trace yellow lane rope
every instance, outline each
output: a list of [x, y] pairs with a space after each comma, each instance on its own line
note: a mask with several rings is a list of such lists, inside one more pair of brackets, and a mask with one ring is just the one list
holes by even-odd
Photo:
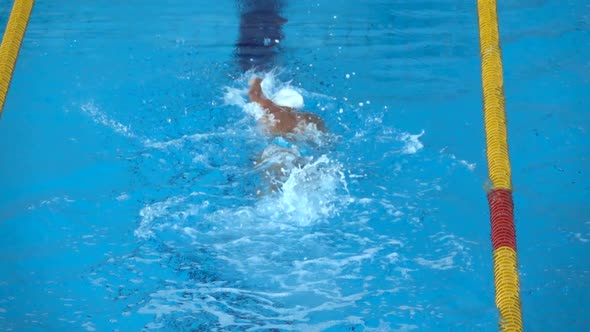
[[506, 121], [504, 106], [503, 75], [496, 6], [496, 0], [478, 0], [478, 7], [480, 34], [480, 42], [482, 62], [482, 74], [487, 153], [490, 177], [493, 188], [511, 189], [511, 173], [507, 142]]
[[519, 332], [523, 330], [517, 263], [516, 242], [512, 209], [512, 194], [511, 171], [508, 151], [502, 62], [498, 27], [497, 6], [495, 0], [478, 0], [478, 13], [479, 23], [484, 111], [488, 165], [490, 180], [493, 186], [489, 197], [497, 197], [498, 201], [491, 200], [492, 239], [494, 246], [494, 274], [496, 293], [496, 302], [500, 315], [500, 331]]
[[496, 304], [499, 310], [501, 319], [500, 326], [500, 331], [523, 331], [523, 327], [520, 304], [519, 291], [519, 283], [517, 269], [517, 258], [516, 251], [508, 247], [504, 246], [494, 250], [494, 269], [496, 293]]
[[34, 0], [15, 0], [0, 47], [0, 116], [1, 116], [10, 84], [17, 58], [20, 48], [30, 16], [34, 2]]

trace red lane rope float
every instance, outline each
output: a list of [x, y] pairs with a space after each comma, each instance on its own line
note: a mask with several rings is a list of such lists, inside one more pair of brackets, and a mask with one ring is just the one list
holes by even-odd
[[511, 191], [504, 189], [497, 189], [488, 193], [488, 200], [490, 209], [491, 233], [492, 242], [494, 250], [502, 246], [506, 246], [516, 250], [516, 235], [514, 223], [513, 201]]

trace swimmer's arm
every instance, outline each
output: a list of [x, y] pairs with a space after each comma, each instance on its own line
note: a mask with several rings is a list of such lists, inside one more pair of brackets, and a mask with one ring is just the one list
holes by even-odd
[[255, 78], [249, 82], [250, 86], [249, 95], [250, 100], [257, 103], [261, 106], [280, 119], [280, 113], [286, 112], [289, 113], [295, 113], [298, 120], [303, 119], [305, 122], [315, 124], [318, 130], [326, 131], [325, 123], [320, 117], [314, 114], [308, 113], [299, 113], [295, 112], [293, 108], [284, 107], [277, 105], [271, 100], [265, 97], [263, 93], [261, 85], [262, 79], [260, 78]]
[[263, 79], [257, 78], [250, 81], [250, 86], [249, 95], [250, 101], [258, 103], [262, 107], [268, 110], [272, 114], [283, 111], [287, 111], [288, 112], [293, 110], [292, 108], [284, 107], [277, 105], [271, 100], [265, 97], [262, 91], [261, 83]]

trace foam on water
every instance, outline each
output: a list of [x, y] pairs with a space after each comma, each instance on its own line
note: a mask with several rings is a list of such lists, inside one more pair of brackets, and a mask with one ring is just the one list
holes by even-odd
[[125, 125], [111, 118], [96, 105], [93, 100], [81, 105], [80, 109], [87, 114], [97, 123], [110, 128], [114, 130], [115, 132], [128, 138], [136, 139], [138, 137], [132, 130], [129, 125]]
[[425, 134], [424, 130], [422, 130], [419, 134], [411, 135], [413, 134], [406, 133], [402, 133], [399, 137], [400, 140], [405, 143], [404, 147], [402, 148], [401, 152], [405, 154], [414, 154], [416, 153], [424, 147], [422, 143], [418, 139]]
[[[228, 226], [224, 219], [231, 215], [231, 220], [242, 226], [253, 224], [259, 228], [272, 225], [284, 227], [307, 226], [337, 214], [339, 206], [346, 205], [346, 181], [342, 165], [325, 154], [305, 158], [308, 162], [286, 169], [286, 179], [280, 183], [279, 192], [259, 198], [250, 206], [240, 206], [234, 209], [219, 209], [200, 214], [196, 211], [208, 201], [185, 205], [187, 199], [206, 196], [202, 193], [193, 193], [187, 196], [178, 196], [148, 205], [140, 212], [141, 222], [135, 233], [138, 237], [144, 238], [154, 236], [154, 229], [160, 229], [167, 224], [178, 226], [178, 220], [168, 224], [167, 219], [179, 219], [183, 222], [189, 217], [209, 219], [219, 223], [216, 227], [223, 228]], [[257, 104], [245, 102], [246, 89], [229, 87], [225, 89], [224, 100], [226, 104], [240, 107], [246, 115], [256, 120], [263, 112]], [[163, 149], [181, 144], [184, 139], [201, 139], [210, 134], [197, 134], [165, 142], [151, 143], [147, 146]], [[287, 85], [278, 82], [271, 74], [265, 74], [266, 89], [274, 91]], [[301, 135], [302, 139], [322, 143], [323, 135], [316, 130], [306, 130], [305, 136]], [[237, 134], [248, 135], [256, 135], [264, 140], [259, 134], [241, 131]], [[180, 210], [183, 205], [188, 209], [171, 214], [169, 209]], [[216, 134], [222, 138], [228, 135], [229, 131]], [[250, 154], [255, 155], [260, 152], [253, 148]], [[242, 170], [244, 172], [254, 172], [253, 168]], [[257, 127], [256, 122], [252, 121], [250, 126]], [[242, 77], [240, 83], [246, 80]]]
[[[357, 328], [368, 331], [398, 330], [407, 331], [415, 329], [415, 324], [391, 323], [405, 317], [409, 323], [414, 316], [426, 310], [432, 315], [440, 315], [439, 308], [428, 308], [413, 297], [423, 286], [415, 282], [422, 270], [450, 271], [470, 265], [470, 256], [464, 252], [468, 242], [443, 231], [432, 236], [432, 242], [442, 250], [408, 255], [410, 239], [401, 232], [403, 223], [418, 231], [425, 227], [421, 218], [416, 217], [423, 209], [414, 201], [416, 196], [437, 189], [436, 180], [416, 181], [416, 192], [405, 190], [389, 191], [390, 187], [380, 183], [375, 188], [388, 194], [379, 196], [356, 192], [359, 182], [377, 181], [366, 168], [375, 161], [365, 159], [353, 164], [348, 155], [339, 155], [333, 151], [342, 142], [335, 135], [322, 133], [310, 126], [294, 137], [294, 149], [307, 149], [308, 153], [296, 162], [284, 163], [284, 176], [276, 180], [277, 191], [257, 196], [254, 189], [268, 186], [265, 176], [267, 165], [254, 162], [273, 141], [256, 123], [265, 110], [247, 100], [247, 83], [255, 74], [264, 77], [263, 88], [269, 96], [281, 96], [280, 91], [296, 92], [306, 98], [333, 102], [335, 98], [293, 87], [290, 82], [280, 82], [278, 72], [245, 74], [226, 87], [222, 96], [224, 117], [233, 119], [229, 124], [210, 132], [187, 133], [162, 139], [144, 137], [131, 131], [130, 127], [110, 118], [96, 106], [86, 106], [84, 111], [95, 121], [126, 137], [140, 142], [147, 151], [140, 157], [156, 161], [156, 167], [171, 167], [173, 175], [199, 171], [219, 175], [208, 180], [207, 187], [200, 187], [191, 182], [183, 182], [165, 194], [145, 202], [138, 213], [138, 224], [134, 233], [139, 245], [132, 253], [111, 257], [88, 276], [93, 286], [106, 288], [114, 299], [129, 304], [121, 316], [126, 318], [134, 313], [153, 317], [144, 330], [269, 330], [316, 331]], [[426, 152], [420, 138], [426, 133], [412, 134], [383, 125], [382, 116], [362, 116], [363, 124], [354, 129], [345, 144], [363, 147], [379, 144], [391, 148], [373, 157], [395, 164], [395, 174], [403, 172], [411, 155]], [[357, 106], [331, 105], [344, 109], [340, 114], [355, 114]], [[126, 203], [132, 194], [125, 192], [112, 199]], [[245, 181], [253, 181], [252, 188], [245, 186]]]
[[[205, 249], [206, 253], [199, 259], [210, 261], [211, 271], [219, 281], [197, 284], [175, 283], [174, 287], [156, 290], [151, 294], [148, 302], [139, 309], [139, 313], [154, 314], [158, 320], [168, 320], [182, 313], [200, 314], [201, 320], [211, 317], [220, 327], [261, 326], [292, 329], [293, 324], [310, 331], [317, 331], [356, 319], [350, 318], [330, 320], [320, 324], [305, 323], [308, 316], [348, 307], [365, 296], [366, 292], [344, 294], [336, 290], [337, 278], [356, 279], [362, 276], [345, 276], [347, 267], [371, 259], [378, 253], [378, 249], [365, 249], [361, 254], [353, 253], [330, 258], [329, 244], [333, 234], [315, 229], [324, 227], [350, 203], [344, 166], [327, 153], [308, 156], [307, 162], [288, 169], [278, 191], [232, 205], [233, 197], [216, 197], [204, 192], [194, 192], [172, 196], [146, 205], [139, 213], [140, 221], [134, 235], [145, 241], [157, 241], [175, 252], [182, 253]], [[261, 111], [255, 105], [244, 101], [245, 90], [227, 88], [224, 98], [227, 104], [240, 107], [246, 116], [252, 118], [251, 125], [256, 126], [256, 114]], [[173, 149], [182, 142], [170, 141], [153, 147], [161, 149]], [[242, 172], [258, 172], [252, 164], [250, 169], [243, 169]], [[321, 142], [322, 136], [312, 132], [316, 140]], [[153, 329], [162, 329], [162, 324], [154, 324]], [[154, 254], [144, 253], [150, 261]], [[146, 280], [143, 276], [133, 280]], [[259, 153], [253, 148], [252, 154]]]
[[141, 219], [139, 227], [135, 231], [135, 235], [140, 238], [157, 237], [157, 234], [167, 228], [171, 228], [179, 230], [181, 225], [186, 226], [181, 230], [186, 234], [195, 234], [191, 227], [205, 219], [208, 223], [208, 229], [220, 230], [245, 229], [282, 229], [303, 226], [307, 226], [333, 216], [348, 202], [345, 177], [340, 164], [330, 160], [327, 156], [323, 155], [312, 162], [291, 170], [280, 191], [257, 199], [251, 205], [216, 209], [211, 207], [208, 195], [201, 192], [194, 192], [188, 195], [173, 196], [162, 201], [147, 205], [139, 213]]

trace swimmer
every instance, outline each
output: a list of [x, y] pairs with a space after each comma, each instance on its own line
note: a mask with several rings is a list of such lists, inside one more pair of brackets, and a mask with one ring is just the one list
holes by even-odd
[[[257, 103], [264, 111], [264, 115], [259, 119], [259, 123], [270, 134], [274, 137], [272, 144], [264, 150], [256, 164], [257, 167], [264, 167], [266, 177], [269, 182], [269, 192], [275, 192], [279, 190], [280, 184], [284, 183], [290, 172], [295, 167], [301, 167], [307, 163], [308, 159], [301, 156], [299, 149], [291, 141], [311, 127], [317, 130], [325, 132], [326, 130], [324, 122], [319, 116], [309, 113], [299, 112], [294, 108], [278, 105], [264, 95], [261, 84], [262, 78], [254, 78], [249, 82], [250, 88], [248, 95], [251, 102]], [[259, 196], [262, 192], [258, 190]]]
[[249, 82], [250, 86], [249, 95], [250, 101], [259, 104], [265, 111], [264, 116], [260, 119], [259, 123], [268, 129], [269, 133], [275, 136], [281, 136], [285, 137], [288, 134], [295, 134], [304, 131], [306, 126], [311, 125], [315, 126], [318, 130], [322, 131], [326, 130], [323, 120], [315, 114], [298, 112], [293, 108], [281, 106], [277, 105], [271, 100], [264, 96], [261, 84], [263, 79], [259, 78], [254, 78]]

